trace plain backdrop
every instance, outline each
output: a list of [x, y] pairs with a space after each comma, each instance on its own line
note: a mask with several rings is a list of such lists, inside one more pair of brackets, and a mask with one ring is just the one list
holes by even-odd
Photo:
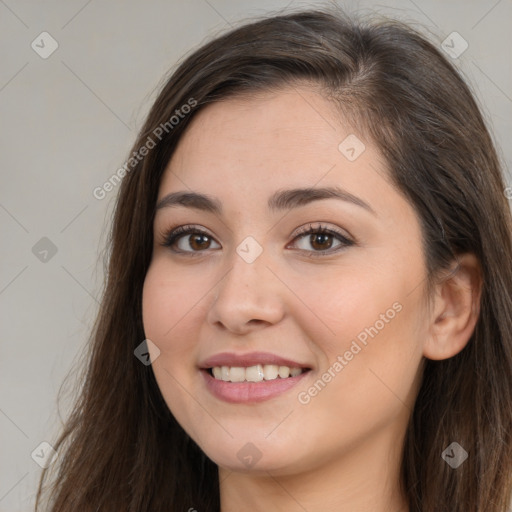
[[[0, 303], [1, 348], [0, 367], [0, 512], [32, 511], [37, 481], [42, 470], [32, 455], [54, 441], [61, 427], [57, 406], [57, 393], [66, 375], [71, 371], [85, 344], [99, 306], [97, 301], [103, 280], [103, 250], [117, 188], [100, 201], [92, 193], [123, 164], [161, 81], [183, 56], [207, 40], [253, 15], [261, 15], [289, 5], [290, 9], [325, 4], [321, 2], [265, 0], [116, 1], [82, 0], [60, 1], [0, 0], [0, 35], [2, 54], [0, 73], [1, 164], [0, 213], [1, 232]], [[351, 1], [340, 3], [348, 10], [376, 11], [423, 26], [437, 45], [455, 31], [469, 47], [454, 60], [477, 95], [498, 145], [504, 166], [509, 170], [512, 154], [512, 71], [511, 0], [454, 0], [448, 1], [390, 0], [381, 2]], [[65, 395], [60, 405], [61, 414], [65, 416], [69, 403]]]

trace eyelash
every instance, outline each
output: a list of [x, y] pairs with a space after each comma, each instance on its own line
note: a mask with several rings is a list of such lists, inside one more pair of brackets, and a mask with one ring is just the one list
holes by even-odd
[[[319, 251], [310, 251], [299, 249], [302, 251], [308, 252], [310, 257], [321, 257], [331, 255], [356, 244], [340, 232], [336, 230], [326, 227], [321, 224], [314, 228], [312, 224], [308, 224], [310, 226], [301, 228], [297, 234], [293, 237], [293, 242], [302, 237], [313, 234], [323, 234], [332, 235], [342, 243], [335, 248]], [[192, 257], [199, 256], [206, 251], [185, 251], [173, 249], [172, 247], [178, 239], [185, 235], [196, 234], [200, 234], [212, 239], [212, 236], [202, 229], [192, 225], [184, 225], [168, 231], [164, 234], [164, 242], [160, 245], [170, 248], [173, 252], [181, 254], [185, 253], [191, 255]]]

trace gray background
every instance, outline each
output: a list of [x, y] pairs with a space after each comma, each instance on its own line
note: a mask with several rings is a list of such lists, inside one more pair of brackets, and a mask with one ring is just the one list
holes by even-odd
[[[103, 248], [117, 188], [100, 201], [91, 194], [123, 164], [163, 76], [184, 55], [208, 39], [246, 18], [290, 5], [294, 8], [323, 4], [319, 2], [209, 0], [173, 1], [32, 1], [0, 0], [0, 37], [3, 55], [0, 76], [1, 161], [0, 218], [2, 233], [0, 279], [1, 348], [0, 375], [0, 512], [31, 511], [40, 468], [30, 456], [43, 440], [52, 443], [60, 427], [56, 396], [65, 376], [77, 364], [96, 313], [103, 276]], [[435, 1], [389, 0], [383, 4], [369, 1], [344, 1], [347, 10], [360, 9], [379, 12], [424, 25], [438, 44], [456, 30], [468, 42], [468, 49], [455, 61], [476, 93], [488, 119], [506, 168], [510, 170], [512, 123], [512, 38], [511, 34], [512, 0]], [[42, 48], [40, 34], [45, 30], [58, 42], [58, 49], [45, 60], [30, 46], [33, 41]], [[44, 236], [58, 249], [55, 255], [37, 252], [48, 248]], [[63, 394], [60, 411], [64, 418], [70, 401]], [[48, 51], [50, 41], [46, 38], [42, 50]]]

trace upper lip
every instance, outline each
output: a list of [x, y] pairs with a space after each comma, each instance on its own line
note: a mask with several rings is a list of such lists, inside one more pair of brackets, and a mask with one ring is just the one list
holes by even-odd
[[200, 363], [199, 366], [203, 369], [208, 369], [214, 367], [226, 366], [233, 367], [247, 367], [254, 366], [259, 364], [264, 365], [274, 365], [285, 366], [293, 368], [298, 368], [309, 369], [309, 366], [275, 354], [264, 352], [254, 352], [243, 354], [228, 353], [226, 352], [213, 355]]

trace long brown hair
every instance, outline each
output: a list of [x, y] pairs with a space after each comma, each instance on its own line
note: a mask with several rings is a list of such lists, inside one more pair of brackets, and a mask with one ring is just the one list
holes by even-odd
[[[179, 426], [163, 400], [152, 371], [134, 356], [134, 350], [145, 338], [142, 321], [142, 287], [152, 254], [154, 210], [161, 176], [187, 125], [204, 105], [238, 94], [266, 91], [305, 82], [316, 85], [325, 96], [337, 102], [339, 112], [373, 140], [385, 156], [393, 183], [408, 199], [420, 219], [430, 285], [439, 271], [449, 267], [458, 253], [474, 253], [481, 264], [483, 280], [480, 316], [471, 339], [461, 353], [444, 361], [425, 361], [424, 375], [405, 438], [401, 479], [411, 512], [505, 512], [512, 495], [512, 220], [499, 159], [479, 108], [468, 86], [444, 54], [418, 32], [394, 20], [359, 20], [334, 8], [280, 14], [247, 23], [207, 43], [186, 58], [163, 86], [130, 153], [137, 152], [151, 140], [155, 143], [145, 156], [126, 168], [117, 199], [109, 246], [109, 266], [100, 311], [93, 330], [80, 396], [55, 447], [59, 453], [58, 462], [41, 476], [36, 509], [48, 491], [50, 512], [142, 511], [220, 511], [218, 469]], [[441, 458], [441, 452], [455, 440], [470, 454], [467, 460], [455, 470]], [[179, 120], [169, 121], [179, 110]]]

